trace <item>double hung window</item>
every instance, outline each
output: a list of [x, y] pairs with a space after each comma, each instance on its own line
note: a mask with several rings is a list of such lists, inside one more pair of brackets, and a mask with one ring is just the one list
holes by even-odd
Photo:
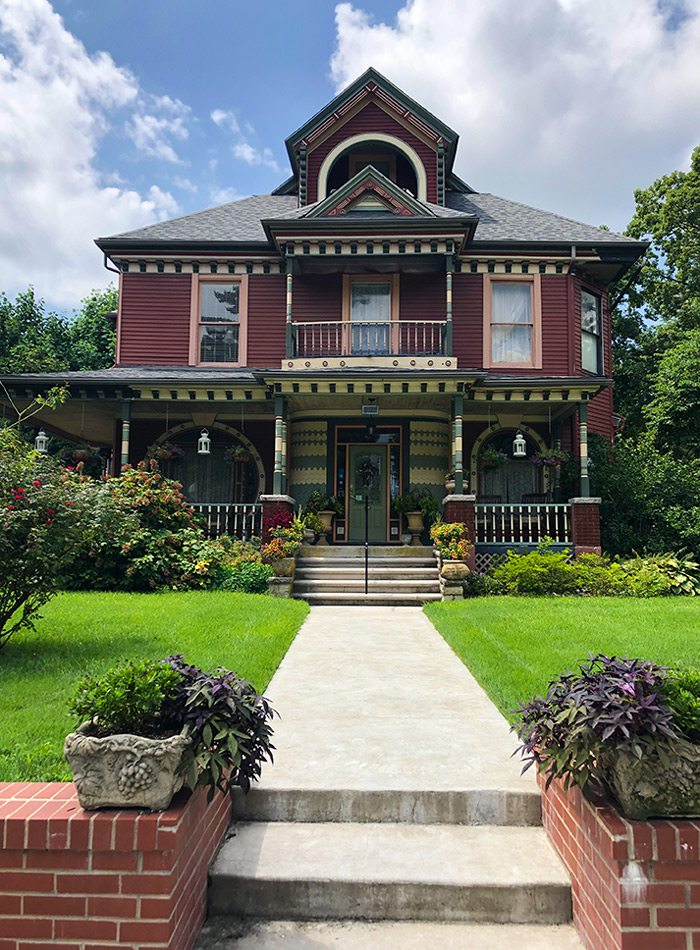
[[198, 286], [197, 332], [198, 336], [197, 362], [208, 364], [230, 364], [239, 362], [241, 318], [241, 286], [239, 281], [211, 281], [199, 280]]
[[583, 289], [581, 296], [581, 340], [582, 368], [586, 371], [598, 374], [602, 373], [601, 320], [601, 297]]
[[509, 366], [538, 367], [541, 363], [539, 282], [535, 278], [521, 280], [490, 278], [485, 281], [485, 307], [484, 362], [486, 366]]

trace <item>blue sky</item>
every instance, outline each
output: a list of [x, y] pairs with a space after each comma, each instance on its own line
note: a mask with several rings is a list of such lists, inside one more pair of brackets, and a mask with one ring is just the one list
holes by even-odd
[[688, 167], [691, 151], [700, 142], [700, 0], [402, 0], [303, 0], [297, 3], [228, 0], [0, 0], [0, 289], [12, 295], [31, 284], [54, 308], [71, 310], [90, 289], [109, 282], [92, 240], [273, 188], [289, 175], [284, 138], [371, 64], [458, 131], [462, 137], [454, 170], [474, 187], [597, 225], [623, 230], [634, 211], [634, 190], [677, 168]]

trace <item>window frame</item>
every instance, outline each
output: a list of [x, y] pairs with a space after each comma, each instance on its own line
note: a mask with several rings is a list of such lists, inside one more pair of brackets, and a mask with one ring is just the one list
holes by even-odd
[[[542, 369], [542, 325], [541, 280], [539, 274], [489, 274], [484, 276], [483, 291], [484, 295], [483, 308], [483, 368], [524, 369]], [[531, 297], [531, 353], [529, 361], [517, 362], [500, 362], [492, 359], [492, 344], [493, 284], [519, 282], [529, 284]]]
[[[579, 320], [580, 344], [581, 348], [580, 357], [581, 371], [596, 376], [602, 376], [604, 372], [603, 322], [603, 298], [601, 293], [587, 286], [581, 286], [579, 310]], [[587, 294], [597, 301], [598, 319], [598, 333], [594, 334], [589, 331], [583, 329], [583, 294]], [[597, 358], [597, 366], [594, 371], [584, 366], [584, 359], [583, 346], [584, 334], [594, 338], [595, 335], [597, 342], [596, 350]]]
[[[196, 366], [219, 367], [239, 367], [247, 365], [247, 326], [248, 304], [248, 275], [214, 274], [193, 274], [192, 279], [189, 353], [189, 365]], [[200, 288], [202, 284], [234, 284], [239, 284], [238, 343], [238, 360], [234, 362], [219, 362], [201, 361], [200, 356], [201, 349], [200, 334], [202, 323], [200, 317]], [[223, 321], [211, 321], [212, 325], [223, 326], [228, 325]]]
[[348, 155], [348, 181], [352, 178], [366, 167], [370, 165], [374, 168], [373, 160], [387, 161], [389, 166], [389, 173], [385, 176], [395, 183], [397, 179], [397, 165], [396, 156], [389, 152], [381, 154], [365, 153], [356, 153], [350, 152]]
[[390, 354], [397, 352], [399, 340], [399, 273], [376, 274], [346, 273], [343, 276], [342, 301], [342, 314], [343, 354], [352, 356], [352, 283], [390, 283], [390, 329], [389, 334]]

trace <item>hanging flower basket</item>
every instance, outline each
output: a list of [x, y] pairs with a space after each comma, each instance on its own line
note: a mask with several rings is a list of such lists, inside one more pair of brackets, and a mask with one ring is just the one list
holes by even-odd
[[487, 447], [481, 454], [479, 458], [479, 464], [482, 470], [489, 470], [498, 469], [508, 462], [508, 456], [504, 453], [492, 447]]
[[72, 459], [77, 462], [84, 461], [82, 462], [88, 461], [100, 454], [98, 447], [87, 445], [82, 445], [74, 448], [71, 453]]
[[234, 445], [226, 448], [224, 454], [224, 459], [226, 462], [231, 464], [238, 463], [244, 464], [250, 462], [252, 458], [251, 452], [242, 445]]
[[166, 442], [155, 444], [149, 447], [147, 454], [147, 459], [154, 459], [158, 461], [178, 460], [184, 458], [186, 454], [184, 449], [170, 442]]
[[570, 460], [569, 452], [558, 449], [546, 449], [537, 453], [530, 457], [530, 462], [536, 466], [552, 468], [558, 468]]

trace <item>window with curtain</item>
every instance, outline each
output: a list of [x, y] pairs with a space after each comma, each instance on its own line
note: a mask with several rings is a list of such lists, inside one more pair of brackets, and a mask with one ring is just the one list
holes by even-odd
[[201, 281], [199, 285], [200, 296], [199, 307], [200, 341], [199, 358], [201, 363], [234, 363], [238, 361], [238, 354], [240, 323], [240, 283], [208, 282]]
[[491, 285], [491, 363], [531, 364], [533, 360], [533, 328], [532, 283], [524, 281], [493, 281]]
[[350, 318], [352, 323], [358, 325], [352, 327], [352, 352], [373, 355], [387, 354], [389, 350], [389, 337], [391, 314], [391, 281], [378, 281], [370, 282], [352, 281], [350, 288]]
[[582, 345], [582, 369], [594, 373], [602, 373], [601, 346], [601, 302], [600, 297], [584, 290], [581, 296], [581, 323]]

